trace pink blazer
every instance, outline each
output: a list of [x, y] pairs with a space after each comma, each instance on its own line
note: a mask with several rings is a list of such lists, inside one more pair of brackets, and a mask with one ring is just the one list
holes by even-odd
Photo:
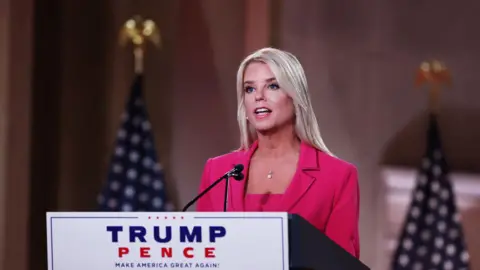
[[[359, 191], [357, 169], [353, 165], [334, 157], [328, 155], [302, 142], [297, 171], [289, 186], [285, 192], [281, 202], [283, 211], [301, 216], [342, 247], [356, 258], [360, 257], [358, 224], [359, 222]], [[232, 169], [234, 165], [240, 163], [244, 165], [244, 174], [248, 177], [248, 167], [252, 156], [257, 146], [256, 141], [248, 151], [237, 151], [208, 159], [203, 172], [199, 191], [203, 190], [228, 171]], [[208, 212], [223, 211], [223, 206], [225, 182], [221, 182], [197, 202], [197, 211], [204, 211]], [[244, 211], [245, 181], [236, 181], [232, 179], [229, 183], [228, 211]]]

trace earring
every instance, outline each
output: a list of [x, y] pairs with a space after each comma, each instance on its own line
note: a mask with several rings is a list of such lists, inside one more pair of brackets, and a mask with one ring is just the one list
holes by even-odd
[[246, 116], [246, 120], [248, 120], [248, 116]]

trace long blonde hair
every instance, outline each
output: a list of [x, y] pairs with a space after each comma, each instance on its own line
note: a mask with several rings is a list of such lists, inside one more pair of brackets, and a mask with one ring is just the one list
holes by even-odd
[[289, 96], [292, 100], [295, 108], [295, 131], [300, 140], [332, 156], [334, 156], [326, 146], [322, 138], [315, 114], [313, 109], [308, 91], [307, 80], [302, 66], [296, 57], [292, 54], [288, 52], [273, 48], [262, 48], [247, 56], [240, 64], [237, 74], [237, 92], [238, 108], [237, 115], [240, 132], [240, 146], [239, 150], [247, 150], [257, 138], [255, 130], [249, 124], [246, 118], [246, 113], [244, 101], [244, 96], [245, 92], [243, 88], [244, 71], [251, 62], [261, 62], [268, 65], [281, 87]]

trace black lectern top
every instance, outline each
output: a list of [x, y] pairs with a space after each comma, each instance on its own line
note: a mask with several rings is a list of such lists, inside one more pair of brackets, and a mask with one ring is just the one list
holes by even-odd
[[342, 248], [312, 225], [307, 221], [298, 215], [294, 214], [289, 214], [289, 247], [290, 269], [293, 270], [368, 270], [371, 269]]

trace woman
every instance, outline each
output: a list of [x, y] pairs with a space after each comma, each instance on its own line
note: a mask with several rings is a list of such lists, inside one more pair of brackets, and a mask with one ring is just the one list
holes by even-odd
[[[244, 181], [230, 181], [228, 211], [281, 211], [300, 215], [354, 256], [359, 258], [359, 236], [358, 231], [359, 209], [359, 193], [357, 171], [354, 166], [335, 157], [328, 149], [323, 142], [307, 89], [307, 83], [303, 68], [295, 56], [287, 52], [271, 48], [265, 48], [255, 52], [244, 59], [239, 68], [237, 78], [238, 120], [240, 131], [240, 148], [233, 152], [207, 160], [201, 180], [200, 191], [202, 191], [236, 164], [243, 164], [245, 177]], [[197, 211], [223, 211], [224, 183], [221, 183], [200, 199], [197, 205]]]

